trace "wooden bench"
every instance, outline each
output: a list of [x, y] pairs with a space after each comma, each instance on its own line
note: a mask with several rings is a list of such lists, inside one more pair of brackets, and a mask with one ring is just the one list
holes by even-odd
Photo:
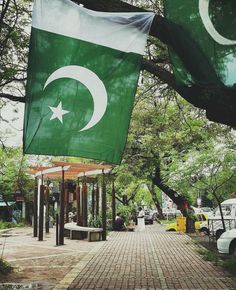
[[64, 226], [65, 232], [66, 235], [68, 230], [69, 234], [66, 236], [69, 236], [70, 239], [83, 239], [86, 237], [82, 234], [84, 233], [88, 233], [88, 240], [89, 242], [93, 241], [97, 241], [101, 240], [103, 230], [102, 228], [98, 228], [88, 227], [79, 226], [75, 223], [74, 222], [70, 223], [66, 223]]

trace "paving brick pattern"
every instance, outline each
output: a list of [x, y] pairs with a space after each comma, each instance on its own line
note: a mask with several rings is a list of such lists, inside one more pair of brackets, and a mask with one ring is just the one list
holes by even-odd
[[236, 290], [236, 280], [224, 271], [219, 266], [215, 266], [211, 263], [204, 260], [198, 252], [198, 247], [188, 235], [171, 232], [165, 232], [162, 226], [155, 225], [146, 227], [146, 230], [142, 232], [113, 232], [107, 242], [103, 243], [102, 247], [85, 259], [80, 262], [74, 269], [74, 273], [63, 282], [72, 282], [66, 286], [55, 288], [58, 289], [86, 289], [154, 289], [173, 290], [177, 289], [185, 290], [189, 289], [194, 290]]
[[[85, 240], [71, 240], [65, 237], [65, 245], [56, 247], [55, 232], [55, 228], [50, 230], [50, 234], [44, 234], [44, 240], [39, 242], [37, 238], [32, 238], [33, 228], [16, 228], [6, 231], [0, 231], [0, 252], [3, 256], [14, 268], [14, 273], [6, 277], [0, 276], [0, 289], [26, 289], [31, 288], [39, 290], [50, 290], [61, 281], [63, 280], [64, 276], [71, 273], [76, 265], [82, 260], [87, 259], [92, 251], [97, 246], [101, 247], [105, 242], [97, 242], [89, 243]], [[1, 283], [10, 283], [20, 285], [19, 288], [14, 287], [10, 288], [2, 288], [5, 286]]]

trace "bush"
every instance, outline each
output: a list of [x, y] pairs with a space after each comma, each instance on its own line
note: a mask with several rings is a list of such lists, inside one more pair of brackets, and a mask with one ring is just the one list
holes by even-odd
[[13, 224], [15, 223], [7, 222], [0, 221], [0, 229], [6, 229], [11, 228], [15, 225]]
[[236, 255], [233, 256], [223, 262], [223, 267], [228, 271], [233, 274], [236, 274]]
[[8, 222], [0, 221], [0, 230], [3, 229], [7, 229], [15, 227], [24, 227], [28, 225], [23, 221], [18, 223], [17, 224], [12, 222]]
[[120, 214], [124, 219], [126, 224], [127, 223], [130, 222], [128, 221], [135, 218], [136, 216], [136, 209], [134, 205], [128, 205], [130, 206], [124, 205], [119, 205], [117, 209], [116, 208], [116, 213], [120, 213]]
[[0, 274], [4, 274], [4, 275], [9, 273], [13, 271], [13, 267], [7, 262], [2, 258], [0, 258]]
[[211, 262], [215, 264], [215, 265], [219, 265], [220, 264], [220, 260], [218, 255], [219, 254], [214, 251], [206, 250], [199, 249], [201, 250], [198, 250], [199, 254], [203, 255], [203, 259]]
[[100, 216], [96, 217], [92, 218], [92, 217], [89, 219], [88, 223], [90, 227], [101, 228], [102, 226], [102, 220]]

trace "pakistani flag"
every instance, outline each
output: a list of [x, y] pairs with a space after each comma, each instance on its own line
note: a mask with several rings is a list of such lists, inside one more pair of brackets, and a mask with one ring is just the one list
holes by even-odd
[[79, 156], [119, 164], [126, 142], [128, 128], [139, 75], [140, 65], [144, 51], [149, 30], [154, 14], [150, 13], [107, 13], [90, 11], [67, 0], [36, 0], [34, 4], [28, 70], [28, 75], [24, 127], [24, 153], [63, 156]]
[[165, 0], [165, 11], [166, 17], [171, 23], [175, 24], [176, 33], [174, 37], [179, 44], [185, 44], [185, 48], [182, 48], [182, 53], [178, 51], [177, 44], [172, 43], [170, 47], [170, 53], [177, 83], [181, 85], [190, 85], [194, 83], [198, 83], [202, 85], [212, 84], [213, 85], [224, 85], [232, 88], [236, 83], [236, 27], [236, 0], [191, 0], [180, 0], [176, 1], [170, 0]]

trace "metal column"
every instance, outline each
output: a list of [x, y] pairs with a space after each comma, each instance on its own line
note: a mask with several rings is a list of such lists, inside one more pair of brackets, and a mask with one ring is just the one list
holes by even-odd
[[106, 192], [105, 175], [103, 171], [102, 178], [102, 226], [103, 230], [102, 235], [102, 239], [103, 241], [106, 240], [106, 232], [107, 228], [106, 223]]
[[64, 169], [62, 169], [62, 179], [61, 183], [60, 200], [60, 209], [59, 226], [59, 245], [64, 245], [64, 211], [65, 193], [64, 175]]

